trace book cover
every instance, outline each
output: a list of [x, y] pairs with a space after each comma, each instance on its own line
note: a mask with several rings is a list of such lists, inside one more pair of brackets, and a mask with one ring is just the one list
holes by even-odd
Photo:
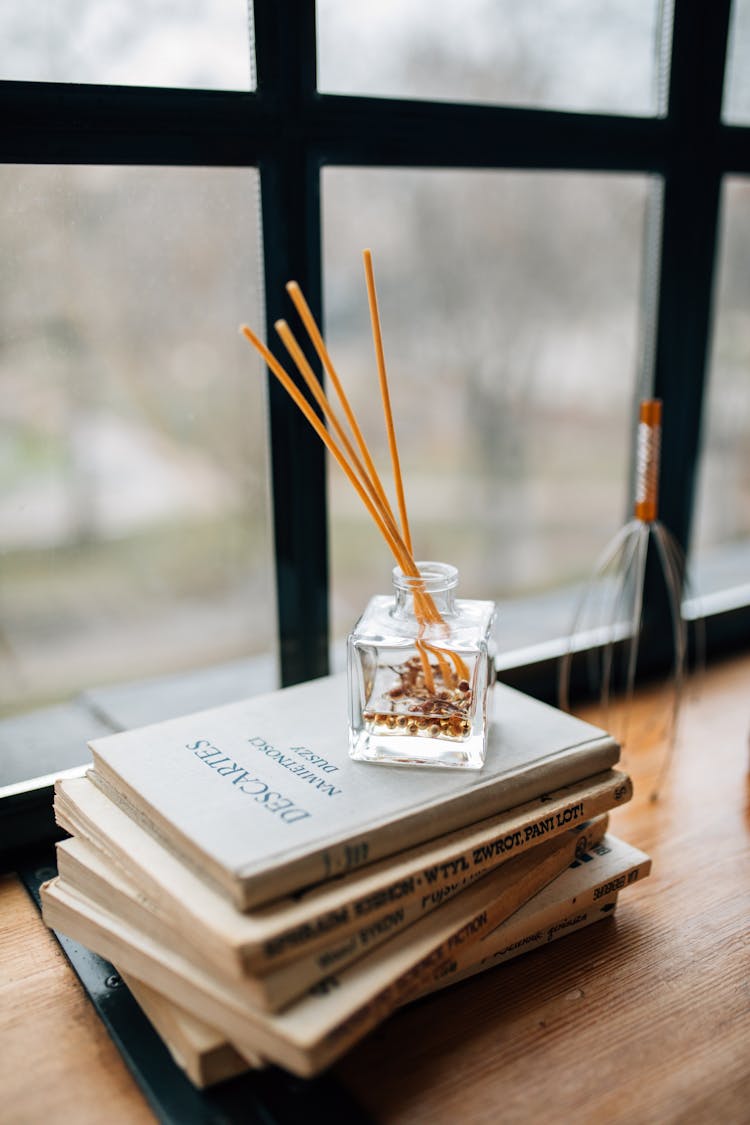
[[345, 677], [328, 677], [270, 694], [93, 741], [93, 780], [134, 818], [224, 890], [242, 910], [344, 873], [615, 766], [620, 746], [603, 731], [498, 683], [494, 689], [487, 757], [482, 772], [378, 767], [348, 758]]
[[124, 877], [135, 885], [156, 913], [184, 929], [195, 949], [226, 973], [267, 975], [269, 988], [280, 985], [268, 1002], [272, 1007], [300, 993], [322, 976], [340, 968], [454, 894], [478, 876], [539, 842], [628, 801], [633, 792], [629, 777], [619, 771], [610, 771], [565, 787], [494, 817], [393, 856], [309, 891], [242, 914], [84, 778], [62, 782], [56, 787], [55, 808], [58, 823], [73, 835], [91, 843], [114, 863]]
[[81, 895], [59, 878], [41, 888], [45, 923], [68, 934], [159, 991], [167, 992], [178, 1004], [225, 1033], [241, 1052], [257, 1053], [301, 1075], [311, 1075], [325, 1068], [399, 1005], [416, 994], [428, 981], [438, 979], [444, 966], [455, 958], [456, 949], [470, 945], [506, 918], [566, 868], [579, 850], [593, 846], [602, 836], [604, 825], [595, 823], [583, 831], [571, 830], [561, 837], [547, 841], [484, 876], [459, 895], [343, 972], [329, 991], [308, 995], [281, 1014], [264, 1013], [241, 999], [233, 982], [230, 986], [205, 967], [194, 965], [168, 946], [153, 939]]

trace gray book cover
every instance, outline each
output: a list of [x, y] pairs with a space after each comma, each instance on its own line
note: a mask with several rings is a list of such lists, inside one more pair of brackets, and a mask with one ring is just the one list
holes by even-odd
[[612, 767], [619, 759], [619, 746], [606, 732], [500, 684], [493, 689], [488, 755], [481, 772], [394, 767], [357, 762], [348, 758], [346, 679], [338, 675], [93, 741], [94, 781], [136, 819], [202, 873], [222, 886], [242, 909], [348, 871]]

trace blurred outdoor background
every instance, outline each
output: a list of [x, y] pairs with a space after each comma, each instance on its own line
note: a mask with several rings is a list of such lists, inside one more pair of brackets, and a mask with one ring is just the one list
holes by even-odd
[[[275, 651], [264, 378], [237, 327], [243, 321], [264, 330], [258, 176], [244, 169], [5, 166], [0, 174], [0, 715], [63, 699], [89, 686]], [[322, 174], [325, 333], [379, 465], [388, 467], [361, 260], [363, 246], [373, 250], [391, 389], [416, 554], [457, 564], [462, 594], [501, 601], [499, 641], [510, 648], [563, 634], [570, 619], [570, 589], [585, 579], [600, 549], [629, 513], [633, 410], [649, 387], [660, 185], [647, 175], [335, 168]], [[664, 106], [670, 11], [660, 0], [463, 0], [383, 0], [370, 6], [319, 0], [319, 87], [324, 92], [494, 102], [586, 112], [656, 115]], [[0, 13], [0, 78], [240, 89], [253, 88], [252, 23], [244, 0], [144, 0], [137, 5], [79, 0], [4, 1]], [[750, 581], [750, 182], [734, 178], [724, 186], [714, 341], [692, 563], [697, 586], [704, 593]], [[389, 590], [391, 559], [349, 486], [333, 464], [329, 468], [333, 639], [343, 638], [371, 594]], [[750, 0], [735, 1], [725, 101], [726, 120], [750, 124]]]

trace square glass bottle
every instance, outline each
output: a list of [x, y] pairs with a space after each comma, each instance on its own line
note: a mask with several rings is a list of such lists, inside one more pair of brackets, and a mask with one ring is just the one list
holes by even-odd
[[491, 637], [495, 608], [494, 602], [455, 598], [459, 572], [454, 566], [432, 561], [417, 563], [418, 576], [407, 575], [397, 566], [393, 572], [394, 595], [373, 597], [348, 639], [348, 656], [350, 757], [362, 761], [417, 766], [481, 769], [486, 751], [488, 694], [495, 679], [494, 654]]

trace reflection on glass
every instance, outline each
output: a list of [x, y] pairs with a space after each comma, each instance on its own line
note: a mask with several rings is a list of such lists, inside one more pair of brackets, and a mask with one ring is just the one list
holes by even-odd
[[345, 0], [318, 0], [319, 88], [326, 92], [502, 103], [535, 107], [650, 115], [660, 111], [661, 63], [667, 20], [661, 0], [613, 0], [603, 7], [586, 0], [537, 0], [533, 3], [520, 3], [516, 0], [414, 0], [407, 4], [392, 0], [366, 5], [353, 4]]
[[4, 0], [0, 8], [0, 40], [3, 45], [0, 79], [5, 79], [246, 90], [254, 88], [254, 49], [251, 25], [252, 5], [245, 0], [140, 0], [139, 4], [122, 0], [48, 0]]
[[704, 430], [697, 521], [693, 537], [693, 564], [697, 596], [750, 583], [750, 272], [750, 180], [731, 179], [724, 184], [722, 207], [719, 270], [707, 405], [707, 418]]
[[78, 167], [6, 167], [0, 176], [3, 223], [0, 229], [0, 572], [0, 712], [61, 698], [99, 683], [179, 670], [273, 648], [271, 573], [268, 545], [263, 387], [259, 368], [236, 332], [241, 320], [260, 320], [255, 171]]
[[723, 117], [728, 123], [750, 125], [750, 0], [733, 0], [730, 26], [724, 94]]
[[[541, 634], [512, 629], [513, 605], [500, 605], [500, 643], [517, 644], [563, 635], [570, 622], [570, 601], [561, 602], [556, 590], [587, 575], [599, 551], [622, 522], [628, 499], [629, 439], [638, 363], [640, 282], [643, 232], [650, 183], [646, 177], [563, 173], [331, 170], [324, 174], [324, 241], [326, 338], [381, 466], [388, 466], [360, 252], [368, 244], [373, 251], [393, 401], [416, 557], [446, 561], [460, 568], [462, 595], [499, 601], [535, 594], [540, 600]], [[371, 595], [390, 589], [390, 563], [350, 488], [333, 466], [330, 470], [334, 637], [345, 635]]]

